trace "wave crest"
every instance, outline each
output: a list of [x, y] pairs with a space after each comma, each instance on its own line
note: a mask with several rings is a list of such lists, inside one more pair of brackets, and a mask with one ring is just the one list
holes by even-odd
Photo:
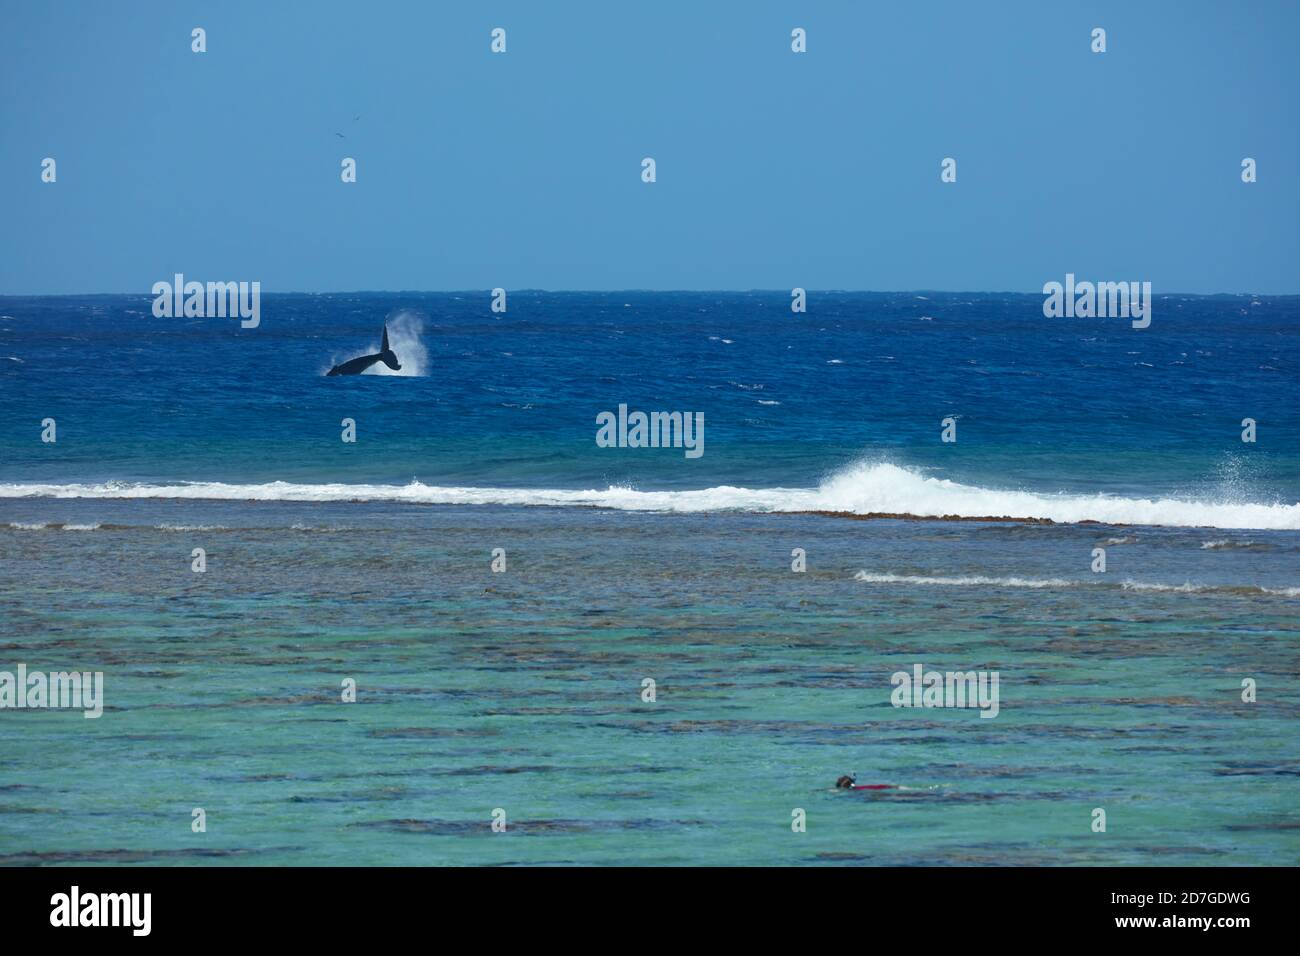
[[590, 507], [635, 511], [697, 513], [733, 511], [761, 513], [819, 512], [857, 517], [903, 517], [972, 520], [1025, 520], [1066, 523], [1274, 530], [1300, 530], [1300, 504], [1271, 504], [1165, 498], [1155, 499], [989, 489], [928, 476], [919, 471], [886, 463], [853, 465], [829, 477], [818, 487], [752, 489], [725, 485], [696, 490], [643, 491], [621, 486], [583, 490], [439, 486], [414, 481], [405, 485], [276, 482], [247, 484], [213, 482], [65, 484], [0, 483], [0, 497], [202, 499], [276, 501], [389, 501], [425, 504]]

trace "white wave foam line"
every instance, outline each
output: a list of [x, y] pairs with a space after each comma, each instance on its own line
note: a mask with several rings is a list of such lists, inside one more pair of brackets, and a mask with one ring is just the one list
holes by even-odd
[[1121, 585], [1124, 590], [1185, 593], [1239, 592], [1255, 592], [1290, 597], [1300, 597], [1300, 587], [1269, 587], [1258, 585], [1198, 585], [1187, 582], [1181, 585], [1174, 585], [1124, 580]]
[[681, 491], [641, 491], [625, 487], [584, 490], [433, 486], [414, 481], [406, 485], [265, 483], [249, 484], [195, 482], [161, 485], [112, 482], [103, 484], [0, 484], [0, 497], [105, 498], [177, 498], [276, 501], [383, 501], [459, 505], [493, 504], [498, 505], [587, 506], [636, 511], [691, 513], [734, 511], [763, 513], [821, 511], [855, 514], [897, 514], [921, 517], [1001, 517], [1046, 519], [1060, 523], [1096, 522], [1104, 524], [1275, 530], [1300, 530], [1300, 504], [1272, 504], [1045, 493], [988, 489], [927, 476], [918, 471], [889, 464], [858, 464], [836, 473], [816, 488], [779, 488], [755, 489], [727, 486]]
[[817, 491], [818, 509], [859, 513], [883, 512], [930, 516], [984, 517], [999, 516], [1046, 519], [1060, 523], [1098, 522], [1102, 524], [1300, 530], [1300, 504], [1264, 504], [1172, 499], [1129, 498], [1106, 495], [1047, 494], [1038, 492], [989, 489], [926, 476], [918, 471], [889, 464], [858, 464], [831, 476]]
[[938, 576], [904, 575], [889, 573], [873, 573], [862, 570], [853, 575], [855, 580], [868, 583], [944, 586], [984, 586], [995, 587], [1049, 589], [1080, 587], [1081, 582], [1058, 578], [1044, 579], [1031, 579], [1014, 577], [960, 576]]
[[1236, 541], [1224, 539], [1225, 540], [1213, 540], [1202, 543], [1201, 550], [1217, 550], [1238, 549], [1245, 550], [1257, 548], [1261, 546], [1259, 543], [1252, 541]]
[[70, 523], [64, 524], [39, 522], [35, 523], [11, 522], [6, 525], [13, 530], [30, 531], [51, 530], [74, 531], [95, 531], [101, 528], [101, 523], [84, 524]]
[[1200, 586], [1194, 585], [1189, 582], [1179, 585], [1140, 582], [1131, 580], [1126, 580], [1121, 583], [1121, 587], [1125, 590], [1160, 592], [1187, 593], [1193, 593], [1206, 589]]
[[[854, 576], [855, 580], [866, 583], [923, 586], [1053, 589], [1099, 587], [1115, 587], [1110, 582], [1102, 581], [1093, 582], [1056, 578], [1038, 579], [1014, 577], [993, 577], [976, 575], [954, 576], [935, 576], [877, 573], [860, 570]], [[1143, 592], [1155, 592], [1201, 594], [1229, 593], [1236, 594], [1266, 594], [1290, 597], [1300, 597], [1300, 587], [1273, 588], [1256, 585], [1197, 585], [1189, 582], [1179, 585], [1125, 580], [1119, 584], [1122, 589]]]

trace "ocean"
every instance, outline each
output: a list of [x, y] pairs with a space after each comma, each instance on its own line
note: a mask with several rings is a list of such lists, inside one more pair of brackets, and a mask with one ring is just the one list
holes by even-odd
[[[227, 318], [154, 318], [151, 296], [0, 297], [0, 670], [103, 672], [102, 717], [67, 708], [0, 708], [0, 863], [353, 864], [897, 864], [1294, 865], [1300, 857], [1300, 626], [1300, 296], [1156, 296], [1149, 329], [1119, 319], [1045, 318], [1038, 294], [810, 292], [807, 314], [791, 313], [789, 292], [509, 292], [506, 313], [492, 313], [488, 292], [263, 295], [258, 328]], [[895, 674], [923, 671], [996, 673], [998, 708], [895, 707]], [[597, 417], [637, 411], [703, 415], [702, 449], [601, 447]], [[401, 372], [328, 378], [332, 365], [378, 348], [385, 321]], [[842, 774], [885, 790], [836, 790]]]

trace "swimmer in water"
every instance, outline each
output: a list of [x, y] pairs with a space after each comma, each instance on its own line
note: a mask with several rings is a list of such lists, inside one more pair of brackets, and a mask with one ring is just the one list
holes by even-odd
[[898, 785], [880, 784], [875, 784], [857, 785], [855, 781], [855, 777], [848, 775], [843, 775], [837, 780], [835, 785], [836, 789], [847, 790], [879, 790], [898, 789]]

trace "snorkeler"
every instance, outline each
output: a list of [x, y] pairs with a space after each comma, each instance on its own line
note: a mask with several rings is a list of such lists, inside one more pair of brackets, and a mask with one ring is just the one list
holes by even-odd
[[848, 775], [843, 775], [837, 780], [835, 785], [836, 789], [851, 790], [878, 790], [899, 789], [898, 785], [882, 784], [875, 784], [857, 785], [855, 781], [855, 777]]

